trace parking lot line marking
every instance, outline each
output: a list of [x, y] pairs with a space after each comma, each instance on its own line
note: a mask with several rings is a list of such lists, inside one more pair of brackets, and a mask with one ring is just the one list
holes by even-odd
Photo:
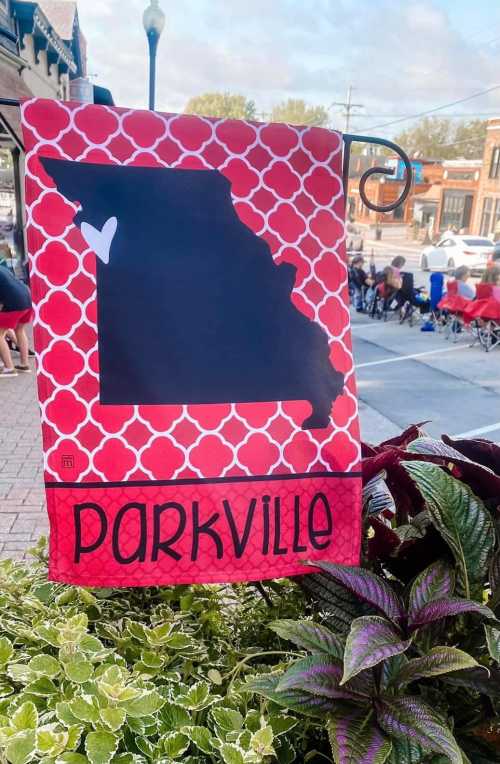
[[468, 438], [484, 434], [498, 430], [500, 430], [500, 422], [498, 422], [493, 424], [489, 425], [469, 431], [461, 433], [451, 436], [453, 438]]
[[434, 354], [456, 351], [468, 348], [468, 345], [461, 345], [463, 346], [458, 346], [436, 349], [413, 354], [388, 358], [359, 364], [356, 364], [356, 369], [373, 366], [404, 361]]

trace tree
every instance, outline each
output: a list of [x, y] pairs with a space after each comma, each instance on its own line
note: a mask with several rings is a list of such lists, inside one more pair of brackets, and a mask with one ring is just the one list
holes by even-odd
[[303, 100], [297, 99], [289, 99], [278, 104], [272, 109], [271, 120], [277, 122], [282, 122], [299, 125], [323, 126], [327, 123], [329, 118], [327, 110], [321, 106], [308, 106]]
[[431, 117], [425, 117], [414, 126], [403, 131], [395, 137], [395, 142], [399, 144], [411, 157], [416, 155], [422, 158], [433, 159], [481, 158], [483, 154], [484, 142], [486, 131], [486, 122], [479, 120], [473, 120], [456, 124], [451, 119]]
[[486, 137], [486, 132], [487, 124], [485, 120], [476, 119], [467, 122], [463, 122], [458, 125], [455, 132], [454, 141], [456, 142], [457, 156], [463, 157], [467, 159], [471, 159], [482, 158], [484, 150], [484, 145]]
[[395, 142], [401, 146], [411, 157], [416, 156], [427, 159], [450, 159], [457, 155], [454, 148], [448, 145], [453, 141], [452, 124], [450, 120], [433, 117], [425, 117], [414, 126], [403, 131], [395, 137]]
[[194, 97], [189, 100], [185, 108], [185, 113], [198, 115], [202, 116], [252, 120], [256, 118], [256, 110], [255, 103], [242, 95], [229, 93], [211, 92]]

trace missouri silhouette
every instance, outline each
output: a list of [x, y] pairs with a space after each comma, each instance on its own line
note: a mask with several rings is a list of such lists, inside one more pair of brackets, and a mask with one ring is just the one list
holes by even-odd
[[74, 221], [97, 256], [98, 341], [100, 373], [100, 402], [105, 405], [136, 404], [198, 404], [309, 400], [313, 412], [303, 423], [304, 430], [329, 426], [332, 403], [342, 390], [344, 378], [330, 363], [328, 338], [323, 329], [296, 309], [291, 301], [296, 269], [290, 264], [275, 265], [267, 243], [255, 234], [239, 219], [231, 199], [230, 182], [218, 171], [130, 167], [82, 163], [45, 158], [41, 162], [63, 196], [82, 205]]

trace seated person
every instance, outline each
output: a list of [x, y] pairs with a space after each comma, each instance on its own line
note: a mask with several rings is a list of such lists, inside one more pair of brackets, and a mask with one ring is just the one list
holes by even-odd
[[354, 288], [355, 302], [356, 311], [363, 312], [363, 301], [364, 291], [373, 285], [373, 279], [364, 271], [364, 259], [362, 255], [357, 255], [351, 260], [350, 273], [351, 282]]
[[[3, 363], [3, 367], [0, 371], [0, 379], [10, 377], [16, 377], [19, 372], [30, 373], [31, 369], [28, 361], [29, 349], [27, 336], [25, 330], [26, 325], [32, 320], [33, 314], [31, 296], [28, 287], [6, 268], [0, 268], [0, 358]], [[12, 334], [8, 331], [13, 329], [20, 354], [20, 365], [14, 366], [10, 350], [5, 337]]]
[[401, 270], [405, 265], [406, 261], [405, 257], [401, 256], [395, 256], [391, 262], [391, 266], [393, 269], [397, 277], [401, 277]]
[[402, 283], [401, 277], [392, 266], [386, 266], [382, 272], [381, 280], [377, 286], [377, 289], [381, 297], [387, 300], [394, 296], [399, 289], [401, 289]]
[[455, 271], [454, 278], [457, 283], [458, 295], [467, 300], [473, 300], [475, 297], [475, 287], [471, 284], [467, 283], [471, 275], [470, 269], [466, 266], [460, 266]]
[[492, 295], [494, 299], [500, 302], [500, 265], [495, 264], [490, 267], [486, 269], [482, 276], [481, 283], [492, 284], [493, 286]]

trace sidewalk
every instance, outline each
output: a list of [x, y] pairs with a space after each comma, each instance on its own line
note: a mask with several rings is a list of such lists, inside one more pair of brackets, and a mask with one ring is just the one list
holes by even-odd
[[48, 522], [45, 507], [43, 480], [41, 437], [35, 386], [35, 375], [20, 375], [13, 379], [0, 380], [0, 558], [22, 559], [26, 551], [40, 536], [48, 534]]

